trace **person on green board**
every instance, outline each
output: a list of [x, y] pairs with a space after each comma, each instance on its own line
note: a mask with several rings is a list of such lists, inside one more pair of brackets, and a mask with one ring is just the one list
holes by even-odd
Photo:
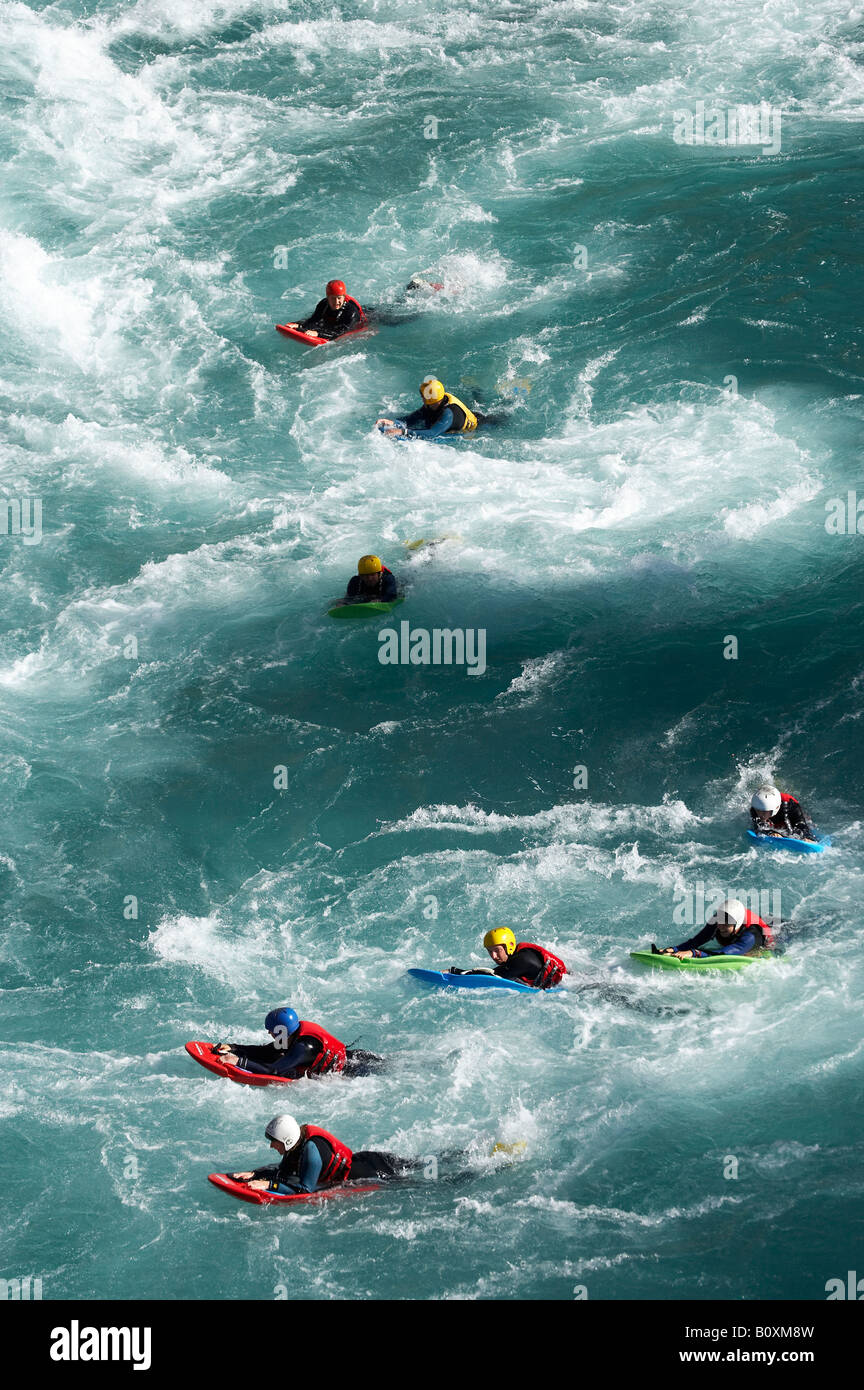
[[378, 556], [369, 554], [362, 556], [358, 562], [357, 573], [349, 581], [346, 592], [346, 601], [351, 602], [391, 602], [398, 597], [397, 582], [395, 577]]
[[651, 946], [654, 954], [671, 955], [680, 960], [698, 959], [717, 954], [748, 956], [775, 949], [776, 942], [772, 927], [738, 900], [729, 898], [708, 919], [704, 927], [692, 937], [677, 947], [658, 948]]

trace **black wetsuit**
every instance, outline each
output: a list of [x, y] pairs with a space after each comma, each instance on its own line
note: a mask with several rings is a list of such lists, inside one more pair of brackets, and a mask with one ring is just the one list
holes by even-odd
[[364, 321], [364, 317], [357, 305], [349, 300], [338, 310], [331, 309], [326, 297], [319, 302], [311, 315], [297, 325], [301, 331], [312, 331], [322, 338], [334, 339], [351, 330], [360, 327]]
[[797, 838], [812, 839], [816, 838], [811, 825], [798, 801], [792, 797], [781, 802], [780, 810], [772, 817], [751, 809], [752, 828], [758, 833], [764, 833], [766, 829], [777, 831], [781, 834]]
[[545, 968], [544, 957], [537, 951], [529, 948], [515, 951], [504, 963], [496, 967], [494, 974], [506, 979], [523, 979], [524, 983], [535, 985]]
[[[289, 1043], [288, 1047], [280, 1047], [273, 1043], [261, 1045], [230, 1045], [238, 1058], [237, 1066], [254, 1074], [269, 1074], [297, 1079], [307, 1074], [323, 1049], [323, 1044], [317, 1039], [306, 1037]], [[371, 1052], [360, 1050], [347, 1050], [346, 1055], [348, 1060], [341, 1074], [352, 1077], [372, 1074], [385, 1066], [384, 1059]]]
[[380, 1151], [359, 1151], [352, 1154], [351, 1179], [392, 1178], [407, 1176], [424, 1167], [424, 1160], [407, 1158]]
[[418, 320], [422, 315], [413, 307], [417, 302], [418, 294], [432, 295], [437, 289], [442, 289], [443, 285], [425, 280], [423, 277], [413, 277], [403, 289], [397, 293], [390, 307], [386, 305], [364, 305], [364, 313], [369, 323], [390, 326], [396, 326]]
[[358, 1077], [376, 1074], [387, 1069], [388, 1062], [373, 1052], [362, 1049], [347, 1049], [346, 1053], [347, 1061], [342, 1075], [353, 1077]]
[[382, 571], [377, 585], [373, 587], [362, 583], [366, 576], [355, 575], [349, 581], [346, 592], [346, 598], [367, 602], [378, 601], [392, 601], [398, 597], [397, 583], [394, 575], [385, 567]]

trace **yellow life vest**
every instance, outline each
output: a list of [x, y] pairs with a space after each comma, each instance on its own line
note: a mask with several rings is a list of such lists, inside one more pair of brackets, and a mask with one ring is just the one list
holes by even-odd
[[477, 429], [478, 425], [478, 421], [476, 415], [458, 398], [448, 392], [446, 392], [442, 403], [447, 406], [456, 406], [463, 412], [463, 423], [450, 432], [471, 432]]

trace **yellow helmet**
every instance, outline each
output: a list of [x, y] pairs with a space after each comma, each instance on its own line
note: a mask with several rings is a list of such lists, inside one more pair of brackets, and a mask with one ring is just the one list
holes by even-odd
[[425, 403], [430, 405], [439, 403], [444, 397], [446, 393], [442, 382], [433, 376], [426, 376], [420, 384], [419, 391]]
[[383, 569], [382, 562], [378, 556], [374, 555], [365, 555], [358, 560], [357, 575], [365, 575], [377, 573], [381, 573]]
[[500, 927], [489, 931], [484, 935], [483, 946], [487, 951], [492, 947], [503, 944], [506, 948], [508, 957], [514, 953], [516, 946], [516, 939], [512, 930], [508, 927]]

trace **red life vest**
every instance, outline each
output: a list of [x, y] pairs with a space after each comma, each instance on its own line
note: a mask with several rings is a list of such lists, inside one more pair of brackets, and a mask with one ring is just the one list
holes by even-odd
[[367, 321], [364, 309], [356, 299], [347, 294], [345, 295], [346, 303], [350, 303], [356, 306], [360, 314], [360, 323], [364, 325]]
[[754, 929], [761, 943], [754, 950], [762, 949], [773, 950], [775, 946], [775, 938], [771, 927], [755, 913], [748, 910], [745, 915], [744, 927]]
[[[332, 1149], [330, 1161], [325, 1161], [318, 1185], [331, 1184], [347, 1180], [350, 1173], [353, 1152], [345, 1145], [324, 1129], [308, 1124], [301, 1127], [301, 1135], [304, 1142], [314, 1138], [325, 1141]], [[299, 1167], [303, 1144], [298, 1146], [297, 1170], [299, 1174]]]
[[535, 943], [518, 942], [514, 951], [529, 949], [537, 952], [543, 959], [543, 969], [539, 977], [533, 980], [525, 976], [517, 977], [525, 983], [531, 984], [540, 989], [545, 989], [555, 987], [567, 972], [567, 968], [561, 959], [545, 948]]
[[314, 1039], [322, 1043], [322, 1050], [305, 1074], [309, 1075], [331, 1071], [341, 1072], [345, 1066], [347, 1058], [345, 1045], [317, 1024], [302, 1020], [294, 1037]]

